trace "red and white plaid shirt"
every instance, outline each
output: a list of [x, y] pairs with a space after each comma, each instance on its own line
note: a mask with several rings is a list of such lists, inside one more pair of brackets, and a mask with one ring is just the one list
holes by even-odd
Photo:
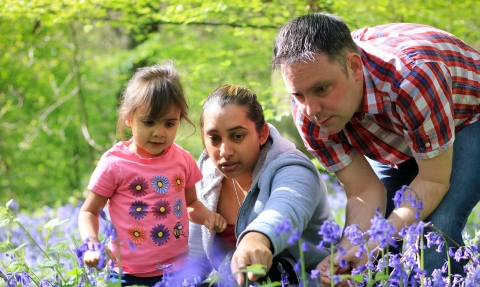
[[362, 112], [354, 115], [341, 132], [332, 136], [323, 133], [318, 125], [310, 121], [300, 110], [292, 97], [292, 112], [295, 123], [307, 148], [329, 172], [339, 171], [349, 164], [357, 152], [384, 163], [394, 166], [412, 157], [419, 159], [433, 158], [452, 146], [455, 136], [455, 131], [478, 120], [480, 116], [480, 53], [454, 36], [442, 30], [418, 24], [395, 23], [352, 31], [352, 37], [361, 50], [365, 82]]

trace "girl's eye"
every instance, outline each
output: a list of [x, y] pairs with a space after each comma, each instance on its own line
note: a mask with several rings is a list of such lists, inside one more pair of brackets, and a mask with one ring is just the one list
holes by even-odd
[[167, 122], [166, 125], [168, 127], [174, 127], [175, 125], [175, 123], [171, 122]]
[[147, 125], [153, 125], [154, 123], [154, 121], [152, 120], [146, 120], [143, 122]]

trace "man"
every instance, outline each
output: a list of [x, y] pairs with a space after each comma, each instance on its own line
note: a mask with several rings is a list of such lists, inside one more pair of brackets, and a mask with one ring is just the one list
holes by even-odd
[[[364, 231], [368, 229], [378, 206], [398, 231], [415, 222], [416, 209], [407, 203], [394, 210], [392, 197], [404, 184], [409, 186], [407, 193], [416, 194], [423, 202], [423, 208], [420, 212], [421, 219], [432, 224], [459, 244], [464, 245], [461, 234], [470, 213], [480, 199], [480, 122], [480, 53], [447, 32], [423, 25], [398, 23], [357, 30], [352, 33], [342, 19], [336, 16], [322, 13], [298, 17], [282, 27], [275, 40], [273, 66], [280, 69], [287, 89], [292, 97], [292, 112], [295, 123], [307, 148], [329, 172], [334, 172], [344, 188], [347, 197], [346, 226], [356, 224]], [[441, 268], [446, 261], [446, 253], [437, 253], [433, 247], [425, 251], [425, 268], [429, 274], [435, 269]], [[345, 237], [339, 244], [348, 251], [344, 258], [353, 266], [367, 262], [354, 256], [355, 249]], [[463, 262], [452, 261], [452, 274], [463, 274]], [[329, 257], [316, 268], [322, 271], [329, 270]], [[454, 242], [448, 241], [448, 247], [455, 247]]]

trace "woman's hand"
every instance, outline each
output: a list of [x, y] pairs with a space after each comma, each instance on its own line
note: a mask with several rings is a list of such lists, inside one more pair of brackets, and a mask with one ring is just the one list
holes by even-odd
[[[272, 264], [273, 255], [270, 249], [271, 245], [269, 238], [263, 234], [258, 232], [248, 232], [241, 240], [232, 258], [231, 270], [240, 286], [244, 285], [244, 277], [242, 273], [238, 273], [239, 271], [244, 269], [248, 266], [254, 264], [260, 264], [265, 267], [266, 272], [269, 270]], [[257, 280], [260, 276], [249, 272], [247, 275], [249, 280], [253, 281]]]
[[214, 231], [218, 233], [219, 233], [223, 232], [226, 228], [227, 226], [227, 222], [220, 214], [213, 212], [212, 211], [205, 221], [204, 224], [210, 231]]

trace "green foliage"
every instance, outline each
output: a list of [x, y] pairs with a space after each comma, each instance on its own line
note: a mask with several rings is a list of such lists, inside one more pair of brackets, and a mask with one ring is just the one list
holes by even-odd
[[[272, 73], [270, 66], [272, 43], [279, 26], [295, 16], [318, 11], [332, 12], [344, 17], [352, 29], [394, 21], [418, 22], [445, 29], [478, 48], [480, 44], [480, 9], [475, 0], [456, 1], [414, 0], [399, 2], [388, 0], [350, 1], [311, 0], [299, 1], [265, 0], [208, 2], [203, 0], [163, 1], [139, 0], [135, 1], [25, 0], [0, 0], [0, 128], [0, 202], [13, 198], [32, 209], [41, 205], [58, 206], [84, 197], [86, 185], [98, 159], [117, 139], [115, 131], [118, 100], [127, 81], [137, 68], [167, 59], [175, 60], [183, 76], [191, 108], [190, 118], [198, 122], [202, 100], [218, 85], [231, 83], [248, 86], [256, 92], [265, 108], [268, 119], [274, 123], [282, 121], [281, 129], [301, 145], [291, 120], [283, 118], [289, 115], [289, 101], [278, 73]], [[191, 131], [183, 131], [177, 142], [198, 158], [202, 148], [198, 131], [190, 137]]]

